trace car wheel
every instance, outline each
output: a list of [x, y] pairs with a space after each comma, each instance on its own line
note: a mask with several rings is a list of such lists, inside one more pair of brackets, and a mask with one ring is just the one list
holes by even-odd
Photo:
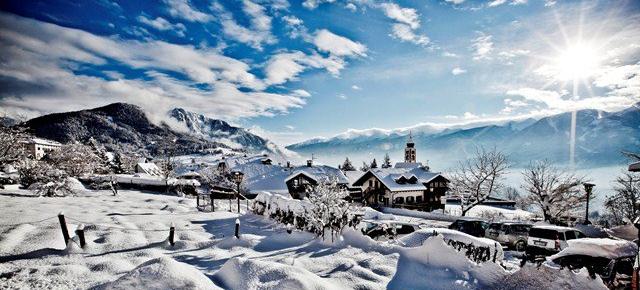
[[523, 241], [517, 241], [514, 248], [515, 248], [516, 251], [520, 252], [525, 251], [526, 247], [526, 243]]

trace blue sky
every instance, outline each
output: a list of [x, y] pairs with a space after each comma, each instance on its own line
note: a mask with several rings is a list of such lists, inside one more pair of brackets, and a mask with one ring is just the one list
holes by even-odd
[[0, 111], [10, 115], [34, 116], [46, 113], [88, 108], [119, 101], [141, 105], [155, 121], [162, 121], [168, 108], [181, 107], [216, 118], [226, 119], [284, 144], [319, 136], [329, 137], [346, 131], [350, 134], [367, 134], [377, 127], [376, 132], [390, 132], [536, 117], [582, 108], [619, 110], [640, 100], [640, 3], [636, 1], [467, 0], [417, 1], [294, 1], [280, 0], [202, 1], [193, 0], [135, 1], [98, 0], [94, 1], [6, 1], [0, 4], [0, 42], [3, 52], [0, 58]]

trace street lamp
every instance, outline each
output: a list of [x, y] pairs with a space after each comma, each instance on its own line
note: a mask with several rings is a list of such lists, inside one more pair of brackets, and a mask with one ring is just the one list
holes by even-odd
[[588, 218], [589, 214], [589, 202], [591, 193], [595, 184], [590, 183], [588, 182], [583, 183], [583, 184], [586, 194], [586, 206], [585, 219], [584, 224], [591, 224], [591, 223]]
[[240, 195], [240, 186], [243, 180], [244, 175], [242, 172], [238, 171], [235, 171], [231, 172], [231, 177], [234, 183], [235, 182], [237, 185], [237, 191], [236, 195], [237, 199], [237, 210], [239, 214], [240, 212], [240, 203], [239, 199]]

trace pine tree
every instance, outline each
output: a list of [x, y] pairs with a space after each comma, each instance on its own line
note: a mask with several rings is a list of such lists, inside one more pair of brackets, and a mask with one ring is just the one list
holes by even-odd
[[383, 168], [390, 168], [392, 167], [390, 158], [388, 154], [389, 153], [386, 153], [384, 159], [383, 164], [380, 166]]
[[374, 169], [378, 167], [376, 159], [374, 158], [370, 166], [370, 168]]
[[352, 164], [348, 157], [347, 157], [341, 166], [341, 169], [344, 171], [356, 171], [356, 169]]
[[366, 172], [366, 171], [370, 170], [370, 166], [365, 162], [363, 160], [363, 164], [361, 168], [360, 167], [360, 171]]
[[94, 154], [98, 159], [97, 169], [95, 169], [96, 173], [102, 174], [106, 174], [112, 172], [114, 168], [114, 164], [112, 163], [111, 159], [102, 145], [97, 142], [92, 136], [88, 142], [90, 147]]

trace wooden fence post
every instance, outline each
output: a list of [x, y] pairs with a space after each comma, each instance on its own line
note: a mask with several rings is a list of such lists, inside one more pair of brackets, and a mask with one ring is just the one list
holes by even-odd
[[170, 227], [169, 236], [169, 242], [171, 246], [174, 246], [175, 243], [174, 238], [175, 226], [173, 222]]
[[239, 234], [240, 220], [238, 219], [236, 219], [235, 224], [235, 236], [238, 240], [239, 238]]
[[214, 198], [214, 194], [212, 192], [210, 195], [211, 206], [212, 212], [215, 212]]
[[63, 234], [64, 242], [65, 240], [65, 245], [68, 245], [70, 238], [64, 215], [61, 211], [58, 215], [58, 217], [61, 228]]
[[197, 207], [200, 207], [200, 194], [197, 194]]
[[79, 239], [81, 248], [84, 248], [86, 243], [84, 232], [84, 224], [80, 224], [75, 231], [75, 232]]
[[496, 258], [497, 254], [498, 243], [494, 243], [494, 253], [493, 260], [494, 264], [496, 262]]

